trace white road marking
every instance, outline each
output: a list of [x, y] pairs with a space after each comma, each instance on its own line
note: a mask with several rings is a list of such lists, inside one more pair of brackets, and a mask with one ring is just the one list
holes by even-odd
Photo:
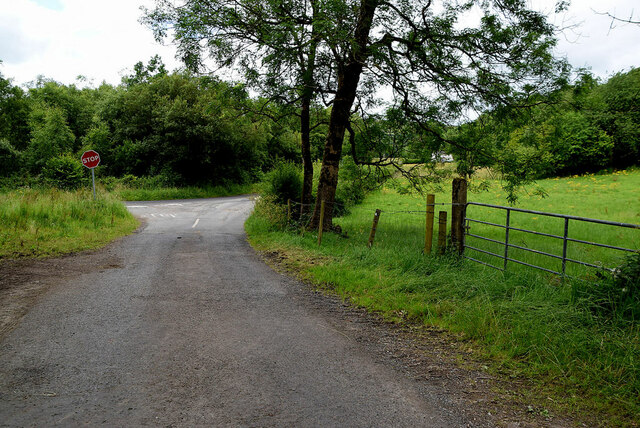
[[169, 214], [171, 217], [176, 218], [176, 215], [172, 214]]
[[161, 205], [163, 206], [183, 206], [183, 204], [179, 203], [170, 203], [166, 204]]
[[192, 226], [192, 228], [195, 228], [198, 224], [200, 220], [199, 217], [198, 220], [197, 218]]
[[130, 205], [127, 207], [132, 208], [146, 208], [149, 206], [135, 205]]

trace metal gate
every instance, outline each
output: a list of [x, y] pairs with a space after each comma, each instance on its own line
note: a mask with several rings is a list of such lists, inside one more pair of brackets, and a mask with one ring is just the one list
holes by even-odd
[[[506, 218], [504, 224], [494, 223], [471, 217], [465, 213], [465, 237], [463, 244], [465, 258], [502, 271], [506, 270], [509, 262], [520, 264], [561, 276], [566, 276], [567, 264], [570, 263], [598, 269], [614, 270], [613, 268], [575, 259], [568, 257], [568, 248], [571, 243], [577, 243], [591, 246], [602, 247], [626, 253], [634, 253], [639, 251], [633, 249], [569, 237], [570, 224], [577, 222], [584, 222], [633, 229], [640, 229], [640, 225], [602, 220], [530, 210], [481, 203], [469, 202], [466, 210], [467, 214], [470, 206], [477, 206], [506, 211]], [[564, 231], [562, 235], [547, 233], [512, 226], [512, 216], [514, 212], [531, 214], [538, 216], [552, 217], [562, 219], [564, 223]], [[510, 241], [510, 233], [515, 231], [537, 235], [562, 241], [562, 254], [555, 254], [517, 244]], [[510, 249], [517, 249], [562, 261], [560, 271], [540, 266], [510, 257]], [[472, 233], [474, 223], [504, 229], [504, 240], [495, 239]], [[500, 253], [473, 246], [467, 244], [467, 237], [471, 237], [497, 244], [504, 249]], [[497, 265], [471, 257], [468, 250], [485, 254], [501, 260], [501, 264]]]

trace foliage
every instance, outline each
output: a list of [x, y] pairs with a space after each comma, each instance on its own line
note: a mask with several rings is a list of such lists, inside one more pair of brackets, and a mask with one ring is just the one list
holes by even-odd
[[29, 130], [28, 119], [30, 110], [29, 101], [20, 87], [13, 86], [10, 80], [4, 78], [0, 72], [0, 140], [4, 140], [17, 150], [23, 150], [27, 145], [29, 138]]
[[334, 217], [340, 217], [348, 214], [350, 208], [361, 203], [364, 199], [366, 194], [381, 185], [372, 177], [367, 176], [364, 171], [363, 167], [356, 164], [351, 157], [347, 156], [342, 159], [341, 167], [339, 171], [340, 177], [338, 184], [333, 212]]
[[87, 182], [86, 177], [86, 168], [83, 167], [76, 157], [71, 156], [67, 154], [50, 159], [44, 167], [42, 171], [42, 177], [45, 184], [64, 190], [75, 190]]
[[302, 190], [302, 175], [299, 167], [289, 162], [285, 162], [280, 164], [269, 173], [266, 176], [267, 187], [266, 194], [272, 196], [276, 203], [286, 204], [288, 200], [295, 201], [300, 201]]
[[633, 165], [637, 165], [640, 159], [640, 108], [640, 68], [635, 68], [626, 73], [617, 73], [604, 84], [594, 89], [590, 100], [592, 111], [592, 118], [601, 129], [613, 138], [614, 146], [611, 160], [607, 166], [618, 168], [623, 168]]
[[[640, 163], [640, 134], [637, 125], [640, 120], [640, 69], [633, 69], [626, 73], [618, 73], [602, 85], [592, 76], [583, 70], [575, 82], [556, 92], [548, 99], [540, 99], [538, 105], [525, 109], [496, 109], [467, 124], [450, 131], [450, 150], [458, 162], [458, 168], [461, 173], [469, 175], [475, 170], [486, 166], [496, 167], [504, 173], [509, 186], [514, 188], [538, 178], [573, 175], [596, 172], [609, 168], [623, 168]], [[471, 154], [476, 160], [469, 161], [469, 153], [458, 149], [460, 140], [475, 147]]]
[[67, 123], [65, 112], [61, 108], [38, 104], [32, 111], [30, 118], [31, 130], [31, 140], [25, 154], [27, 162], [32, 172], [36, 174], [42, 170], [51, 159], [72, 151], [75, 138]]
[[[37, 178], [50, 160], [67, 154], [78, 158], [85, 149], [95, 149], [101, 154], [102, 164], [96, 172], [102, 175], [152, 177], [161, 186], [214, 185], [255, 182], [282, 160], [298, 162], [301, 157], [299, 124], [288, 106], [266, 98], [251, 99], [244, 86], [184, 73], [167, 74], [159, 60], [153, 58], [145, 65], [138, 63], [128, 81], [117, 87], [104, 84], [96, 88], [79, 88], [40, 78], [26, 92], [0, 75], [0, 175]], [[502, 173], [506, 189], [515, 197], [517, 189], [537, 178], [580, 174], [636, 164], [640, 161], [639, 113], [640, 69], [633, 69], [602, 82], [583, 71], [574, 83], [545, 96], [533, 95], [521, 101], [530, 101], [528, 108], [497, 107], [470, 122], [459, 125], [446, 124], [438, 117], [442, 112], [429, 112], [417, 123], [411, 110], [399, 105], [386, 109], [384, 114], [369, 114], [363, 109], [351, 115], [343, 143], [345, 154], [340, 156], [337, 171], [338, 181], [347, 180], [335, 190], [339, 205], [357, 195], [359, 183], [338, 171], [353, 160], [368, 173], [359, 175], [366, 181], [396, 173], [413, 177], [412, 187], [421, 187], [441, 180], [437, 168], [417, 169], [402, 164], [406, 159], [432, 165], [434, 153], [451, 153], [455, 158], [458, 173], [469, 177], [482, 168], [489, 167]], [[321, 159], [329, 130], [328, 124], [333, 110], [311, 105], [314, 126], [309, 131], [311, 159]]]
[[8, 176], [14, 173], [19, 169], [21, 153], [12, 146], [8, 141], [4, 139], [0, 139], [0, 176]]
[[72, 151], [77, 151], [80, 145], [81, 139], [86, 133], [90, 126], [94, 112], [95, 101], [93, 97], [96, 93], [90, 89], [79, 89], [74, 85], [63, 85], [57, 82], [43, 78], [39, 78], [35, 85], [29, 89], [29, 100], [39, 108], [50, 109], [60, 112], [70, 132], [71, 138], [69, 149]]
[[275, 197], [270, 195], [257, 198], [254, 209], [255, 217], [259, 219], [263, 226], [269, 230], [282, 230], [286, 229], [288, 224], [287, 213], [287, 207], [281, 203], [277, 201]]
[[159, 77], [166, 76], [168, 73], [164, 64], [160, 56], [155, 54], [148, 62], [146, 66], [140, 61], [135, 64], [133, 68], [134, 73], [122, 78], [123, 83], [127, 86], [132, 86], [149, 82], [153, 79]]
[[242, 113], [244, 104], [251, 102], [242, 86], [233, 85], [208, 78], [196, 78], [181, 74], [157, 76], [148, 83], [136, 85], [113, 94], [113, 102], [101, 109], [99, 114], [102, 124], [95, 125], [88, 137], [103, 140], [105, 165], [110, 174], [119, 175], [130, 173], [139, 176], [163, 174], [174, 179], [175, 183], [189, 184], [208, 183], [218, 184], [251, 182], [259, 178], [261, 172], [268, 164], [267, 142], [270, 135], [268, 124], [256, 117]]
[[[97, 88], [78, 89], [73, 85], [64, 85], [41, 77], [25, 92], [0, 75], [0, 163], [8, 165], [0, 172], [3, 176], [10, 174], [40, 176], [51, 159], [66, 155], [78, 158], [84, 150], [93, 149], [100, 153], [102, 161], [97, 173], [116, 177], [128, 174], [154, 177], [161, 186], [210, 185], [226, 185], [255, 182], [280, 159], [297, 160], [300, 155], [296, 125], [288, 121], [274, 122], [254, 112], [264, 103], [249, 98], [244, 86], [220, 81], [209, 77], [196, 77], [183, 73], [168, 74], [158, 57], [153, 57], [146, 66], [138, 62], [133, 72], [119, 87], [103, 84]], [[278, 103], [272, 103], [269, 108], [274, 117], [280, 115]]]
[[579, 304], [583, 305], [596, 314], [607, 319], [621, 319], [636, 323], [640, 322], [640, 252], [626, 258], [625, 262], [618, 268], [613, 271], [606, 271], [598, 272], [598, 281], [574, 285], [574, 295]]

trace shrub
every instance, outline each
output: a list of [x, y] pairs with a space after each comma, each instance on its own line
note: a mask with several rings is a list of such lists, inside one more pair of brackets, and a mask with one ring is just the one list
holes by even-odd
[[598, 281], [586, 283], [574, 288], [574, 296], [578, 298], [581, 303], [586, 306], [595, 314], [605, 318], [616, 318], [634, 322], [640, 321], [640, 252], [628, 257], [623, 265], [611, 272], [607, 271], [597, 272]]
[[139, 178], [132, 174], [126, 174], [120, 178], [119, 181], [121, 184], [127, 187], [135, 188], [139, 188], [141, 182]]
[[303, 180], [301, 171], [294, 163], [286, 162], [279, 165], [266, 176], [266, 194], [274, 197], [275, 203], [285, 204], [289, 198], [294, 201], [299, 201], [301, 197]]
[[271, 230], [283, 230], [287, 227], [288, 223], [286, 207], [281, 204], [276, 203], [275, 197], [271, 195], [261, 197], [256, 200], [254, 211], [254, 216], [263, 220], [268, 224]]
[[42, 177], [45, 184], [50, 185], [63, 190], [73, 190], [78, 188], [84, 184], [86, 175], [85, 168], [81, 165], [80, 160], [67, 154], [61, 156], [55, 157], [49, 160], [43, 168], [42, 173]]
[[350, 207], [360, 204], [364, 200], [366, 193], [373, 190], [379, 185], [374, 178], [366, 177], [361, 168], [354, 162], [350, 156], [343, 158], [339, 172], [339, 179], [335, 198], [336, 204], [334, 210], [334, 216], [338, 217], [347, 215]]
[[0, 176], [8, 176], [17, 171], [20, 165], [20, 161], [21, 153], [17, 150], [6, 140], [0, 138]]

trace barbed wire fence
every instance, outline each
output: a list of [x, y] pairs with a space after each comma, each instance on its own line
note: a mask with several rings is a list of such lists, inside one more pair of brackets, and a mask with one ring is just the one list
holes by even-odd
[[[435, 195], [428, 195], [427, 200], [426, 209], [422, 210], [408, 209], [410, 210], [376, 209], [374, 215], [367, 245], [370, 249], [374, 243], [379, 220], [382, 214], [389, 215], [417, 215], [425, 217], [425, 243], [423, 251], [426, 254], [431, 254], [433, 245], [434, 221], [435, 206], [442, 206], [452, 207], [457, 206], [466, 206], [466, 203], [457, 203], [451, 202], [437, 203], [434, 201]], [[287, 218], [289, 223], [294, 222], [304, 230], [309, 230], [310, 221], [316, 205], [315, 203], [309, 203], [305, 204], [299, 201], [289, 199], [287, 203]], [[439, 254], [443, 254], [446, 250], [447, 246], [447, 211], [440, 211], [438, 217], [438, 232], [437, 250]], [[339, 208], [346, 209], [347, 205], [336, 201], [330, 202], [321, 201], [320, 218], [318, 229], [318, 245], [321, 245], [323, 232], [327, 229], [324, 226], [324, 218], [329, 209]]]
[[[571, 259], [567, 252], [568, 242], [634, 253], [638, 252], [637, 248], [624, 248], [617, 245], [594, 242], [585, 238], [568, 237], [568, 221], [605, 224], [630, 229], [640, 229], [640, 225], [623, 223], [550, 213], [477, 203], [467, 201], [466, 182], [462, 179], [454, 179], [452, 186], [452, 202], [435, 202], [435, 195], [431, 194], [427, 195], [425, 209], [375, 209], [370, 231], [366, 245], [370, 248], [374, 245], [376, 234], [381, 216], [420, 216], [424, 218], [424, 245], [422, 253], [432, 255], [435, 236], [437, 254], [443, 254], [448, 251], [461, 257], [506, 272], [508, 262], [527, 266], [565, 277], [567, 275], [565, 267], [568, 262], [594, 268], [603, 269], [598, 263]], [[510, 213], [514, 211], [564, 219], [564, 232], [562, 236], [558, 236], [538, 230], [530, 230], [510, 224]], [[552, 254], [539, 249], [528, 248], [528, 244], [517, 244], [510, 241], [510, 232], [518, 232], [562, 240], [563, 246], [562, 255]], [[294, 222], [304, 230], [310, 230], [310, 222], [317, 203], [302, 203], [298, 201], [289, 200], [287, 204], [287, 219], [289, 223]], [[511, 251], [521, 250], [563, 261], [561, 271], [552, 270], [546, 267], [512, 258]], [[497, 224], [490, 221], [467, 217], [467, 208], [485, 206], [497, 210], [507, 211], [505, 224]], [[329, 202], [321, 201], [318, 234], [318, 245], [322, 244], [323, 231], [327, 230], [324, 223], [325, 214], [337, 208], [345, 211], [349, 207], [345, 204], [337, 201]], [[476, 232], [470, 233], [471, 223], [505, 229], [504, 238], [481, 236]], [[503, 253], [499, 254], [495, 252], [469, 245], [465, 241], [467, 237], [501, 245]], [[466, 249], [496, 257], [502, 261], [503, 267], [479, 260], [464, 253]], [[447, 207], [449, 210], [439, 210], [436, 217], [436, 207]], [[447, 228], [448, 222], [450, 226], [449, 235]]]

